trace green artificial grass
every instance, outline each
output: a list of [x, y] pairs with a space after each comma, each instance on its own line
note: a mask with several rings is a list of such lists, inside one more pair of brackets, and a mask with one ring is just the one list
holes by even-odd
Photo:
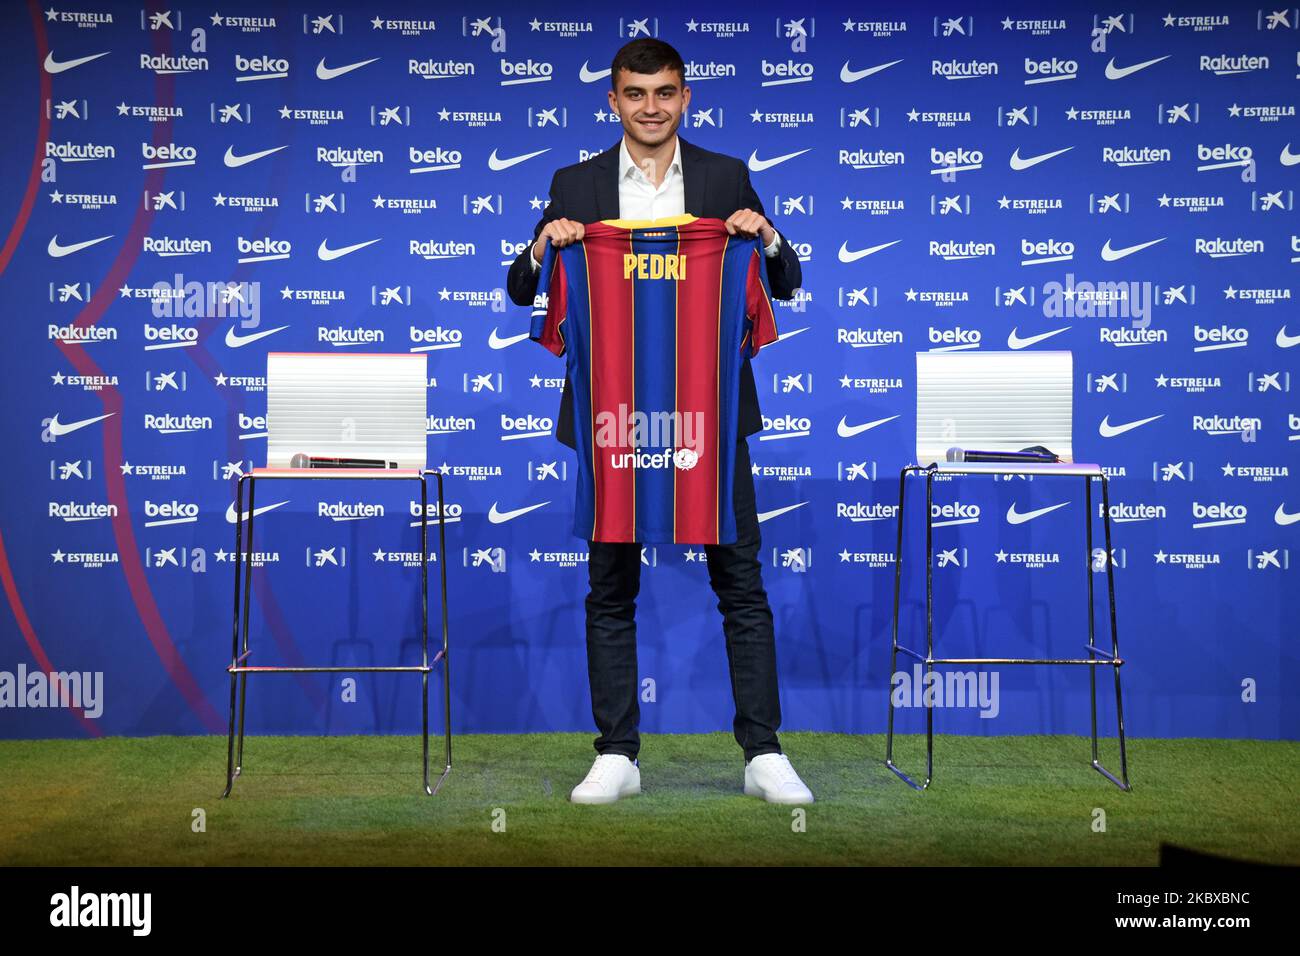
[[[883, 767], [883, 736], [783, 732], [782, 745], [815, 795], [798, 830], [799, 814], [741, 794], [743, 760], [730, 735], [645, 735], [641, 755], [643, 793], [610, 806], [574, 806], [566, 798], [594, 758], [590, 734], [465, 735], [455, 739], [454, 770], [435, 797], [424, 796], [419, 785], [419, 743], [416, 737], [249, 737], [244, 769], [229, 800], [219, 800], [225, 769], [225, 737], [173, 737], [0, 742], [0, 865], [144, 865], [735, 864], [919, 864], [1156, 865], [1162, 843], [1255, 862], [1300, 863], [1300, 820], [1295, 812], [1295, 785], [1300, 776], [1300, 743], [1283, 741], [1130, 739], [1130, 793], [1123, 793], [1090, 768], [1085, 737], [940, 737], [936, 743], [936, 776], [929, 792], [916, 793]], [[909, 772], [923, 769], [923, 737], [898, 737], [895, 758]], [[1116, 745], [1106, 743], [1102, 761], [1117, 770]], [[193, 832], [194, 809], [206, 811], [206, 832]], [[434, 767], [441, 768], [441, 738], [430, 739]], [[1098, 808], [1105, 812], [1105, 832], [1093, 831]]]

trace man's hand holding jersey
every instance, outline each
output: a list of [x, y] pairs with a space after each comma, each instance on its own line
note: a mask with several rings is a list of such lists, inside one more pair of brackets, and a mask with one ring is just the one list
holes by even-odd
[[547, 223], [543, 228], [532, 248], [532, 255], [535, 263], [540, 266], [544, 253], [546, 240], [549, 239], [556, 248], [560, 248], [583, 239], [585, 232], [585, 227], [583, 223], [565, 218], [557, 218]]
[[729, 234], [750, 238], [758, 234], [764, 247], [770, 246], [776, 235], [774, 228], [762, 214], [748, 209], [742, 209], [735, 212], [725, 220], [725, 225]]

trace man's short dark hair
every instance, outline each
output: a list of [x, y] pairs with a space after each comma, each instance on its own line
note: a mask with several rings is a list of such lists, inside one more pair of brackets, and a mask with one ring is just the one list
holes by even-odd
[[639, 74], [656, 74], [665, 68], [678, 72], [681, 87], [685, 87], [685, 67], [681, 56], [673, 46], [657, 38], [643, 37], [629, 42], [619, 49], [612, 62], [611, 75], [611, 86], [617, 94], [617, 78], [621, 70]]

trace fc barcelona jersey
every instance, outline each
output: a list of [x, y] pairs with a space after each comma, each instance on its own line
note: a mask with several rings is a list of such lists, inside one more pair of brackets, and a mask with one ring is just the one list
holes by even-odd
[[574, 535], [590, 541], [727, 545], [736, 541], [733, 490], [738, 424], [740, 375], [744, 360], [778, 337], [761, 240], [729, 235], [722, 219], [688, 215], [652, 220], [605, 220], [585, 225], [584, 239], [558, 249], [546, 243], [529, 337], [565, 359], [573, 400], [577, 463]]

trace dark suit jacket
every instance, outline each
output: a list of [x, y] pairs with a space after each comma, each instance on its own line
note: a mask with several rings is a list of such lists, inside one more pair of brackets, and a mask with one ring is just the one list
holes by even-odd
[[[685, 206], [685, 212], [703, 218], [727, 218], [740, 209], [751, 209], [769, 218], [752, 186], [746, 164], [741, 160], [688, 143], [679, 133]], [[550, 189], [550, 202], [534, 230], [533, 243], [548, 221], [561, 217], [587, 224], [604, 219], [620, 219], [618, 179], [620, 143], [583, 162], [560, 168], [554, 174]], [[790, 300], [801, 283], [801, 265], [783, 232], [778, 255], [766, 259], [770, 288], [774, 298]], [[531, 243], [509, 268], [506, 288], [512, 301], [521, 306], [532, 306], [539, 276], [530, 265]], [[745, 357], [740, 380], [739, 434], [743, 436], [761, 430], [762, 422], [750, 360]], [[555, 429], [557, 440], [574, 448], [572, 396], [567, 376]]]

